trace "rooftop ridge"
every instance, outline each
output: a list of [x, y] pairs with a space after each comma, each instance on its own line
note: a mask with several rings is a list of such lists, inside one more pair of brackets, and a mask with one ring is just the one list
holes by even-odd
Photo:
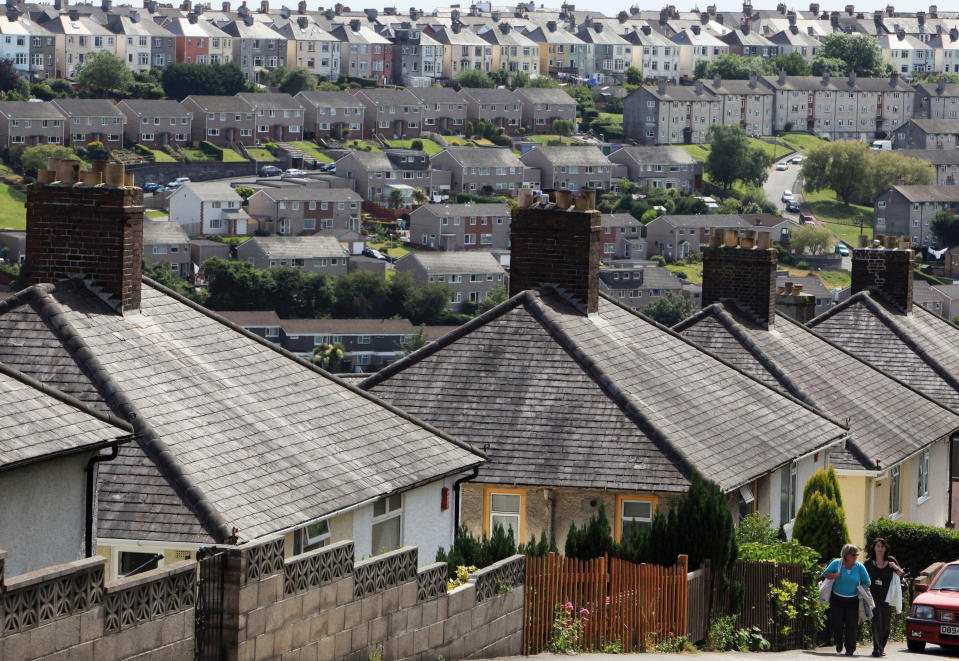
[[380, 406], [394, 414], [459, 447], [485, 460], [487, 458], [485, 453], [469, 444], [455, 438], [428, 423], [417, 418], [351, 383], [308, 362], [282, 347], [242, 327], [154, 281], [144, 276], [142, 279], [144, 283], [218, 322], [251, 340], [287, 358], [291, 359], [352, 392]]

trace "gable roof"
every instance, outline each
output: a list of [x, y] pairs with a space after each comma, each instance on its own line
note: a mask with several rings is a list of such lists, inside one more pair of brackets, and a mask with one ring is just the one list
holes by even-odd
[[[0, 360], [11, 357], [27, 372], [51, 388], [71, 387], [104, 409], [129, 417], [140, 439], [127, 461], [138, 471], [110, 470], [104, 476], [102, 490], [125, 497], [100, 500], [111, 522], [111, 536], [133, 539], [180, 539], [196, 535], [224, 543], [236, 526], [242, 539], [253, 539], [308, 522], [362, 502], [469, 469], [483, 461], [479, 453], [205, 309], [144, 278], [140, 314], [121, 317], [77, 280], [32, 286], [0, 302]], [[149, 473], [163, 489], [157, 505], [145, 507], [137, 495], [141, 488], [141, 473]]]
[[638, 164], [644, 165], [648, 163], [670, 163], [694, 165], [698, 162], [685, 150], [680, 147], [672, 146], [625, 146], [610, 153], [609, 158], [611, 162], [619, 162], [614, 156], [621, 152], [620, 158], [628, 157]]
[[850, 457], [845, 457], [841, 467], [875, 469], [895, 464], [959, 428], [959, 414], [944, 407], [911, 387], [892, 378], [867, 362], [842, 349], [784, 315], [777, 313], [774, 331], [759, 326], [732, 301], [723, 301], [709, 306], [676, 326], [675, 330], [696, 343], [720, 354], [741, 369], [782, 392], [790, 394], [838, 419], [848, 420], [850, 425], [849, 442]]
[[198, 107], [206, 112], [250, 113], [253, 109], [252, 105], [238, 95], [230, 96], [204, 95], [190, 95], [184, 99], [182, 103], [188, 100], [192, 100]]
[[190, 240], [188, 235], [176, 221], [169, 221], [145, 220], [143, 228], [143, 245], [166, 244], [189, 244]]
[[322, 235], [313, 235], [311, 236], [279, 236], [253, 237], [242, 245], [257, 245], [270, 258], [301, 258], [305, 259], [321, 257], [340, 257], [348, 254], [335, 237]]
[[315, 107], [356, 108], [363, 108], [365, 107], [354, 95], [347, 92], [319, 91], [301, 91], [295, 97], [303, 103], [307, 103]]
[[411, 264], [417, 264], [428, 273], [449, 274], [501, 272], [504, 270], [498, 259], [488, 252], [482, 251], [437, 251], [435, 252], [414, 252], [403, 257], [396, 263]]
[[105, 99], [88, 99], [66, 98], [58, 98], [51, 101], [56, 107], [68, 117], [74, 118], [79, 117], [92, 117], [107, 116], [124, 118], [125, 117], [121, 111], [110, 101]]
[[582, 146], [537, 146], [527, 151], [520, 159], [523, 163], [527, 163], [527, 159], [533, 160], [536, 155], [540, 155], [549, 163], [555, 166], [568, 165], [595, 166], [610, 166], [611, 162], [598, 146], [584, 145]]
[[956, 190], [956, 186], [918, 185], [898, 185], [891, 188], [910, 202], [937, 202], [941, 201], [948, 202], [959, 200], [959, 191]]
[[64, 116], [57, 107], [48, 102], [0, 101], [0, 115], [13, 119], [19, 118], [40, 119], [64, 119]]
[[909, 315], [899, 312], [880, 294], [860, 291], [809, 322], [808, 326], [823, 336], [950, 408], [959, 410], [959, 328], [920, 306], [914, 305]]
[[523, 163], [515, 156], [511, 150], [505, 147], [448, 147], [431, 158], [435, 159], [445, 153], [455, 160], [461, 167], [494, 167], [499, 166], [523, 168]]
[[694, 468], [727, 492], [805, 453], [828, 446], [844, 436], [844, 429], [812, 408], [772, 390], [663, 327], [601, 295], [597, 313], [583, 316], [550, 287], [541, 292], [524, 291], [437, 341], [371, 375], [361, 386], [446, 430], [489, 450], [489, 462], [482, 470], [481, 480], [492, 483], [676, 492], [686, 489]]

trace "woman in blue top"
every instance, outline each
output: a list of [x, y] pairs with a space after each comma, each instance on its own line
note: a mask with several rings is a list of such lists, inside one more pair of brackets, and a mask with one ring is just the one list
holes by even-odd
[[841, 651], [845, 643], [846, 656], [854, 656], [858, 631], [859, 599], [856, 589], [861, 585], [870, 586], [870, 578], [864, 565], [858, 561], [859, 549], [855, 545], [845, 544], [842, 549], [840, 558], [832, 561], [823, 572], [822, 577], [834, 581], [832, 594], [830, 600], [830, 617], [837, 653]]

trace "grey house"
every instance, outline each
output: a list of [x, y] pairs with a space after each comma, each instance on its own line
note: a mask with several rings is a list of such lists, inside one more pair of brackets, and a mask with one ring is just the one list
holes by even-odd
[[553, 133], [553, 122], [557, 120], [567, 120], [576, 131], [576, 101], [565, 90], [558, 88], [518, 88], [514, 93], [522, 103], [522, 123], [527, 132], [536, 133]]
[[894, 186], [876, 199], [874, 210], [874, 226], [876, 234], [910, 237], [913, 246], [923, 248], [936, 245], [938, 241], [930, 231], [929, 222], [941, 211], [959, 212], [959, 190], [954, 186], [933, 186]]
[[[959, 119], [959, 84], [946, 83], [942, 76], [936, 83], [921, 83], [916, 86], [917, 106], [916, 117], [927, 119]], [[949, 49], [954, 53], [956, 49]]]
[[540, 146], [526, 152], [520, 159], [526, 166], [541, 169], [541, 186], [546, 189], [566, 189], [574, 192], [584, 188], [589, 188], [606, 191], [611, 190], [613, 165], [597, 146]]
[[375, 202], [387, 199], [392, 190], [400, 190], [406, 203], [412, 202], [411, 196], [414, 189], [421, 189], [430, 195], [441, 192], [448, 192], [450, 188], [450, 173], [431, 168], [431, 160], [424, 152], [404, 149], [390, 149], [382, 152], [351, 151], [336, 161], [337, 176], [349, 180], [354, 190], [367, 201]]
[[20, 144], [27, 146], [46, 144], [60, 145], [64, 144], [66, 119], [61, 111], [50, 102], [31, 102], [7, 101], [0, 103], [0, 146], [7, 148]]
[[643, 224], [631, 215], [624, 213], [603, 213], [601, 219], [601, 258], [606, 264], [617, 260], [645, 260], [647, 256], [646, 240], [643, 236]]
[[467, 97], [463, 91], [458, 92], [449, 87], [421, 87], [407, 90], [423, 103], [423, 130], [445, 133], [449, 132], [458, 134], [463, 132], [467, 118]]
[[278, 93], [240, 93], [236, 96], [250, 104], [254, 114], [254, 138], [256, 142], [289, 141], [298, 141], [303, 139], [305, 107], [298, 100], [288, 94]]
[[449, 251], [476, 250], [505, 250], [510, 248], [509, 230], [511, 218], [509, 207], [504, 204], [431, 204], [421, 205], [409, 214], [410, 242], [426, 248]]
[[922, 119], [914, 118], [897, 129], [893, 136], [893, 148], [898, 149], [920, 149], [924, 150], [939, 149], [954, 149], [959, 146], [959, 119]]
[[356, 100], [364, 105], [364, 131], [366, 135], [377, 134], [385, 138], [415, 138], [421, 135], [423, 116], [423, 103], [407, 89], [362, 89], [355, 93]]
[[192, 120], [193, 114], [183, 105], [171, 100], [128, 99], [118, 102], [117, 107], [126, 117], [124, 136], [127, 143], [139, 143], [151, 148], [169, 145], [182, 147], [190, 145]]
[[109, 100], [64, 98], [51, 101], [67, 119], [66, 145], [75, 147], [79, 146], [84, 147], [91, 142], [100, 141], [110, 150], [122, 147], [125, 118], [124, 114]]
[[906, 156], [929, 162], [935, 170], [935, 176], [932, 184], [938, 186], [949, 186], [959, 184], [959, 149], [911, 149], [904, 152]]
[[349, 230], [359, 233], [362, 197], [348, 188], [322, 188], [298, 185], [274, 187], [263, 187], [248, 199], [248, 214], [257, 221], [259, 227], [278, 234], [294, 236], [315, 234], [320, 232]]
[[348, 272], [349, 254], [333, 236], [309, 236], [289, 237], [281, 236], [253, 237], [239, 246], [237, 250], [237, 259], [251, 263], [257, 269], [263, 269], [281, 267], [300, 269], [307, 272], [319, 272], [334, 276], [343, 275]]
[[507, 133], [516, 133], [522, 124], [523, 118], [521, 100], [515, 93], [504, 89], [467, 88], [463, 90], [468, 102], [467, 109], [468, 120], [475, 125], [482, 119], [504, 128]]
[[693, 86], [668, 85], [661, 79], [655, 87], [641, 87], [628, 96], [624, 102], [623, 129], [627, 135], [642, 144], [700, 144], [706, 142], [706, 135], [710, 126], [721, 122], [722, 105], [720, 100], [705, 88], [701, 80]]
[[[669, 294], [683, 295], [683, 281], [666, 268], [653, 265], [654, 266], [635, 266], [601, 269], [599, 275], [599, 291], [622, 304], [634, 309], [639, 309]], [[700, 301], [697, 299], [697, 308]]]
[[430, 159], [434, 170], [444, 170], [451, 173], [451, 191], [485, 194], [489, 193], [515, 195], [516, 190], [522, 188], [539, 187], [538, 170], [534, 176], [533, 168], [527, 168], [508, 148], [490, 148], [450, 147]]
[[323, 137], [344, 138], [349, 136], [358, 137], [367, 137], [363, 130], [363, 122], [365, 107], [355, 96], [346, 92], [329, 92], [311, 91], [309, 92], [300, 92], [294, 97], [304, 108], [304, 136], [308, 138]]
[[682, 148], [671, 146], [626, 146], [611, 152], [608, 158], [613, 164], [625, 166], [627, 178], [642, 188], [677, 189], [685, 193], [690, 193], [699, 189], [702, 183], [702, 163], [696, 160]]
[[240, 19], [232, 21], [220, 27], [224, 32], [232, 37], [233, 61], [240, 68], [251, 83], [257, 83], [261, 71], [287, 66], [287, 39], [260, 21], [255, 21], [252, 15], [247, 14]]
[[464, 302], [480, 303], [492, 287], [505, 285], [505, 271], [498, 260], [489, 252], [468, 251], [457, 252], [423, 252], [409, 253], [394, 264], [396, 272], [409, 274], [415, 282], [422, 284], [433, 283], [443, 283], [449, 286], [452, 291], [448, 306], [454, 311], [460, 311]]
[[706, 81], [705, 87], [721, 101], [721, 121], [724, 125], [741, 126], [748, 135], [755, 136], [771, 135], [773, 128], [774, 104], [774, 95], [772, 90], [754, 75], [748, 80], [724, 80], [717, 74], [712, 81]]
[[180, 103], [192, 114], [191, 137], [194, 144], [205, 140], [219, 146], [230, 146], [238, 144], [254, 145], [254, 114], [252, 105], [239, 96], [190, 95]]
[[753, 226], [741, 216], [729, 214], [685, 215], [662, 215], [646, 224], [647, 256], [660, 255], [668, 259], [684, 259], [691, 253], [700, 253], [709, 243], [711, 234], [717, 230], [747, 228]]
[[181, 278], [190, 279], [193, 274], [190, 241], [188, 235], [176, 221], [145, 221], [143, 229], [143, 261], [149, 264], [165, 263], [169, 265], [171, 272]]

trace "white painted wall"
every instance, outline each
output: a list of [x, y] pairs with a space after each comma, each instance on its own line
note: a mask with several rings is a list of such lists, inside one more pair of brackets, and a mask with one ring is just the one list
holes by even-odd
[[918, 501], [917, 485], [919, 462], [919, 457], [914, 457], [903, 466], [902, 470], [909, 472], [908, 480], [902, 480], [904, 489], [908, 486], [909, 492], [903, 491], [901, 498], [904, 503], [908, 499], [909, 505], [908, 520], [913, 523], [942, 526], [948, 519], [949, 458], [948, 454], [949, 440], [943, 440], [930, 445], [929, 478], [929, 497], [922, 502]]
[[47, 461], [0, 473], [0, 548], [7, 551], [5, 574], [8, 578], [16, 575], [57, 564], [74, 561], [84, 556], [85, 500], [85, 465], [91, 453], [81, 453]]
[[[453, 516], [454, 500], [452, 487], [457, 477], [455, 476], [419, 487], [403, 493], [402, 537], [401, 544], [405, 546], [414, 546], [419, 549], [418, 560], [420, 567], [434, 562], [439, 547], [449, 550], [453, 540]], [[355, 510], [353, 520], [353, 534], [356, 560], [373, 555], [371, 545], [373, 504]], [[441, 492], [444, 487], [449, 489], [448, 507], [445, 511], [441, 509]]]
[[[825, 468], [826, 452], [821, 452], [800, 459], [797, 467], [796, 506], [797, 513], [802, 503], [802, 494], [806, 481], [817, 471]], [[760, 512], [769, 514], [776, 527], [790, 522], [782, 521], [780, 515], [781, 469], [770, 474], [770, 485], [769, 512]]]

